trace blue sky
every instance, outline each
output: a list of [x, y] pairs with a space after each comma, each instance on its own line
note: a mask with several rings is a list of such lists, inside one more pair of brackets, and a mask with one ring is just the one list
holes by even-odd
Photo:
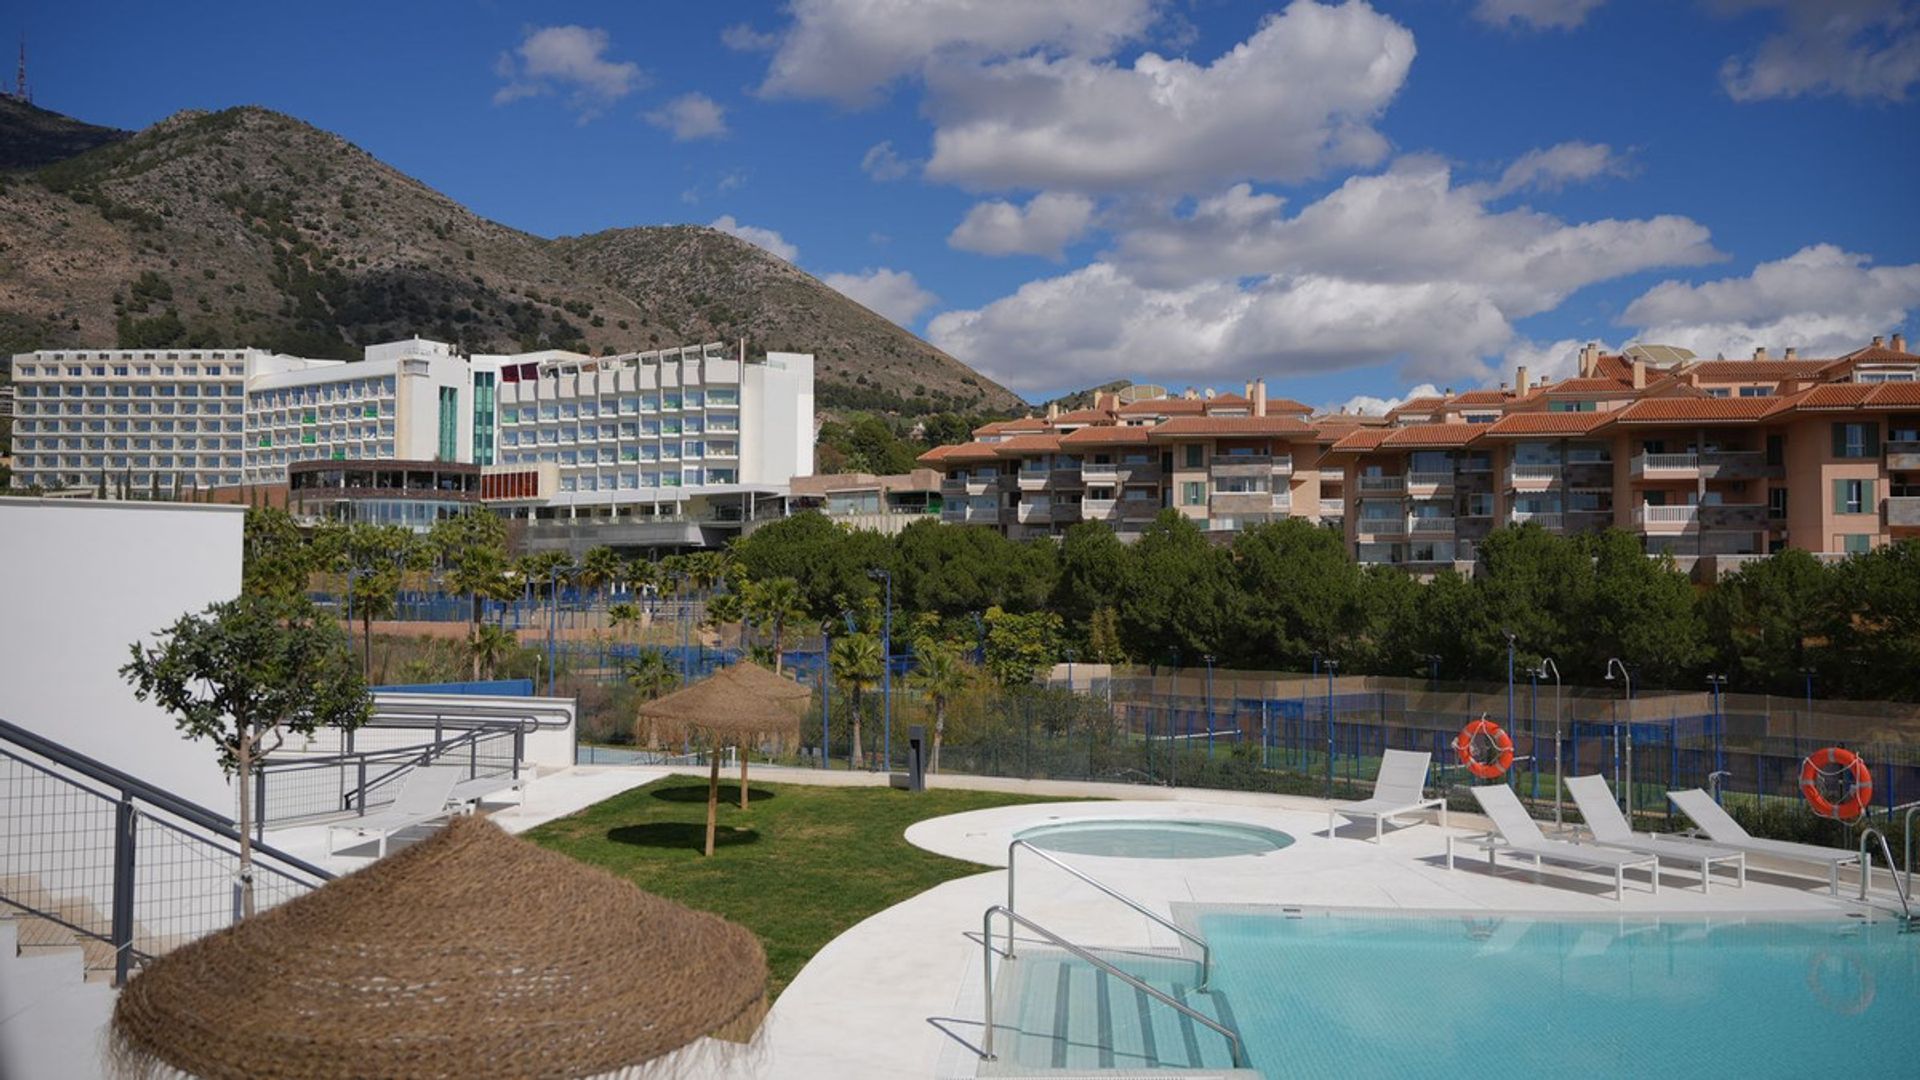
[[334, 131], [491, 218], [545, 236], [636, 224], [717, 222], [743, 232], [1033, 398], [1119, 376], [1228, 387], [1262, 374], [1275, 392], [1319, 404], [1509, 379], [1514, 363], [1563, 374], [1579, 341], [1659, 340], [1738, 357], [1761, 345], [1831, 355], [1903, 326], [1920, 303], [1920, 0], [1419, 0], [1296, 4], [1211, 0], [799, 0], [761, 4], [60, 4], [19, 12], [39, 103], [96, 122], [139, 128], [179, 109], [265, 104]]

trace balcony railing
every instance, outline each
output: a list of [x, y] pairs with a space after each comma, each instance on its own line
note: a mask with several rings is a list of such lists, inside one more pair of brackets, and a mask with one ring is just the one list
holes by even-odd
[[1018, 486], [1021, 491], [1032, 491], [1045, 489], [1051, 481], [1052, 473], [1048, 470], [1034, 470], [1022, 469], [1018, 474]]
[[1317, 470], [1318, 477], [1322, 483], [1343, 483], [1345, 479], [1345, 472], [1344, 468], [1322, 467]]
[[1698, 525], [1700, 507], [1696, 505], [1657, 505], [1643, 504], [1634, 510], [1633, 518], [1635, 525], [1648, 532], [1680, 532]]
[[1117, 500], [1110, 498], [1101, 499], [1084, 498], [1080, 504], [1082, 518], [1086, 520], [1105, 520], [1115, 515], [1117, 508]]
[[1359, 520], [1357, 532], [1362, 535], [1385, 536], [1396, 536], [1405, 535], [1408, 530], [1409, 519], [1405, 517], [1382, 518], [1376, 517], [1370, 518], [1364, 517]]
[[1361, 475], [1358, 480], [1358, 487], [1361, 492], [1399, 492], [1404, 490], [1406, 485], [1405, 477], [1401, 475], [1374, 475]]
[[1455, 519], [1450, 516], [1416, 515], [1409, 519], [1409, 533], [1419, 535], [1443, 534], [1452, 535], [1455, 527]]
[[1888, 468], [1892, 470], [1920, 470], [1920, 441], [1910, 440], [1890, 440], [1885, 443]]
[[982, 508], [966, 506], [957, 506], [949, 505], [942, 510], [942, 520], [947, 523], [970, 524], [998, 524], [1001, 519], [1000, 509], [996, 507]]
[[1549, 531], [1559, 531], [1563, 524], [1563, 515], [1558, 512], [1531, 512], [1515, 510], [1511, 512], [1508, 519], [1511, 524], [1518, 525], [1533, 523]]
[[1087, 481], [1114, 480], [1118, 477], [1119, 467], [1117, 463], [1082, 463], [1079, 470], [1081, 478]]
[[1441, 489], [1452, 488], [1454, 481], [1452, 472], [1427, 472], [1415, 471], [1408, 473], [1406, 480], [1409, 488]]
[[1343, 517], [1345, 512], [1345, 503], [1343, 499], [1319, 499], [1319, 513], [1321, 517]]
[[1023, 502], [1017, 507], [1016, 518], [1018, 522], [1023, 524], [1036, 523], [1045, 523], [1053, 521], [1054, 506], [1050, 503]]
[[1550, 486], [1561, 479], [1561, 466], [1557, 464], [1537, 463], [1515, 463], [1508, 466], [1505, 476], [1508, 488], [1531, 488], [1536, 489]]
[[1920, 496], [1891, 496], [1884, 501], [1887, 526], [1901, 526], [1905, 527], [1920, 526]]

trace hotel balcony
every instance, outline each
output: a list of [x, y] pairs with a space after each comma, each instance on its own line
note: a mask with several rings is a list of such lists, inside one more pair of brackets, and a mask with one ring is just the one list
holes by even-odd
[[1685, 532], [1698, 527], [1700, 506], [1694, 505], [1677, 505], [1673, 506], [1644, 504], [1634, 509], [1633, 520], [1637, 529], [1650, 534], [1669, 534]]
[[1406, 479], [1403, 475], [1363, 475], [1358, 478], [1358, 490], [1363, 493], [1399, 493], [1405, 491]]
[[1053, 473], [1048, 470], [1035, 470], [1021, 469], [1017, 476], [1017, 486], [1021, 492], [1045, 490], [1049, 488]]
[[1318, 508], [1319, 515], [1323, 518], [1338, 518], [1344, 516], [1346, 502], [1342, 499], [1324, 499], [1319, 499]]
[[1913, 527], [1920, 526], [1920, 496], [1894, 496], [1885, 499], [1885, 508], [1886, 522], [1889, 527]]
[[942, 509], [942, 522], [953, 524], [973, 524], [996, 525], [1000, 524], [1002, 515], [1000, 509], [996, 507], [985, 508], [949, 505]]
[[1441, 536], [1452, 537], [1455, 530], [1455, 519], [1450, 516], [1428, 516], [1416, 515], [1409, 518], [1408, 535], [1426, 537]]
[[1556, 512], [1531, 512], [1515, 510], [1509, 514], [1508, 523], [1515, 525], [1533, 523], [1549, 531], [1559, 531], [1563, 525], [1563, 514]]
[[1322, 484], [1331, 483], [1344, 483], [1346, 476], [1344, 468], [1332, 467], [1322, 467], [1317, 470], [1318, 477]]
[[1280, 491], [1272, 493], [1271, 508], [1272, 512], [1279, 515], [1288, 515], [1292, 513], [1293, 503], [1290, 491]]
[[1920, 441], [1900, 440], [1890, 440], [1885, 443], [1888, 470], [1920, 470]]
[[1099, 499], [1093, 498], [1083, 498], [1080, 504], [1081, 518], [1088, 521], [1116, 519], [1118, 512], [1118, 500], [1110, 498]]
[[1116, 463], [1095, 463], [1087, 462], [1080, 465], [1079, 472], [1080, 478], [1085, 482], [1117, 482], [1120, 466]]
[[1250, 515], [1265, 515], [1273, 510], [1273, 493], [1265, 491], [1214, 493], [1209, 500], [1209, 510], [1211, 515], [1240, 517]]
[[1162, 508], [1161, 503], [1156, 498], [1123, 498], [1118, 501], [1120, 518], [1124, 520], [1150, 520], [1157, 516]]
[[1423, 494], [1436, 494], [1453, 490], [1454, 484], [1454, 475], [1450, 472], [1409, 472], [1406, 477], [1406, 486], [1408, 491]]
[[1357, 535], [1364, 537], [1399, 537], [1407, 534], [1410, 520], [1405, 516], [1386, 518], [1373, 518], [1363, 517], [1359, 519], [1356, 528]]
[[1015, 518], [1019, 524], [1047, 524], [1054, 520], [1054, 505], [1050, 502], [1022, 502], [1016, 507]]
[[1515, 463], [1508, 466], [1505, 472], [1506, 489], [1517, 491], [1543, 491], [1557, 486], [1561, 483], [1562, 470], [1559, 464], [1529, 464]]

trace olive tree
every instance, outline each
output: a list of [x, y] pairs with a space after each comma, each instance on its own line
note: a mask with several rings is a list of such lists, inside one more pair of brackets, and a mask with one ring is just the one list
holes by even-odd
[[151, 700], [175, 717], [177, 726], [190, 740], [212, 740], [224, 771], [238, 780], [240, 877], [244, 915], [254, 914], [250, 782], [256, 763], [276, 749], [288, 734], [307, 735], [325, 727], [352, 730], [368, 720], [372, 704], [347, 637], [338, 622], [306, 601], [246, 595], [183, 616], [158, 633], [155, 644], [132, 643], [130, 662], [119, 670], [141, 702]]

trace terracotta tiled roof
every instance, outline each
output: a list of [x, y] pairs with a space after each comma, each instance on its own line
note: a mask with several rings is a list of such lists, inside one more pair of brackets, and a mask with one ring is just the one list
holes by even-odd
[[987, 423], [973, 430], [973, 435], [1006, 434], [1021, 432], [1044, 432], [1050, 427], [1045, 419], [1028, 417]]
[[1049, 453], [1057, 451], [1060, 447], [1061, 436], [1050, 434], [1023, 434], [1010, 437], [992, 445], [997, 454], [1002, 456], [1017, 455], [1027, 453]]
[[1795, 409], [1846, 409], [1861, 408], [1879, 386], [1875, 384], [1847, 383], [1837, 383], [1817, 386], [1787, 399]]
[[1791, 378], [1816, 376], [1833, 362], [1829, 360], [1717, 360], [1696, 362], [1685, 370], [1697, 374], [1704, 382], [1775, 382]]
[[1070, 424], [1089, 424], [1112, 423], [1116, 414], [1111, 410], [1090, 408], [1071, 411], [1060, 414], [1052, 418], [1051, 423], [1056, 426]]
[[1277, 435], [1308, 434], [1312, 429], [1296, 416], [1269, 416], [1262, 417], [1173, 417], [1149, 429], [1155, 438], [1174, 437], [1252, 435]]
[[1883, 363], [1892, 362], [1920, 362], [1920, 354], [1896, 350], [1882, 346], [1870, 345], [1844, 355], [1838, 359], [1853, 362]]
[[1203, 398], [1201, 402], [1204, 408], [1210, 410], [1217, 407], [1238, 408], [1251, 408], [1252, 402], [1250, 398], [1237, 394], [1228, 393], [1226, 394], [1219, 394], [1211, 398]]
[[1631, 383], [1632, 377], [1632, 363], [1620, 355], [1603, 355], [1596, 358], [1593, 376]]
[[1485, 427], [1484, 434], [1490, 437], [1544, 435], [1567, 435], [1586, 434], [1612, 421], [1616, 414], [1612, 412], [1591, 411], [1587, 412], [1536, 412], [1512, 413]]
[[1445, 406], [1445, 399], [1440, 397], [1420, 397], [1410, 399], [1390, 410], [1385, 414], [1390, 420], [1406, 414], [1422, 414], [1440, 411]]
[[1144, 444], [1148, 442], [1150, 427], [1143, 426], [1100, 425], [1080, 429], [1060, 437], [1060, 445], [1064, 448], [1105, 445]]
[[996, 458], [1000, 444], [972, 441], [943, 448], [946, 452], [937, 460], [941, 462], [991, 460]]
[[1266, 404], [1267, 415], [1283, 414], [1308, 415], [1313, 414], [1313, 408], [1296, 400], [1283, 398], [1269, 398]]
[[1362, 452], [1373, 450], [1398, 429], [1392, 428], [1357, 428], [1342, 437], [1327, 449], [1327, 453]]
[[1465, 445], [1483, 434], [1490, 425], [1459, 423], [1413, 425], [1388, 430], [1388, 434], [1378, 445], [1383, 448], [1408, 448], [1455, 447]]
[[1784, 398], [1699, 398], [1683, 397], [1644, 399], [1610, 414], [1615, 421], [1625, 424], [1646, 423], [1738, 423], [1758, 420], [1784, 407]]
[[1629, 394], [1633, 393], [1630, 381], [1599, 377], [1581, 378], [1575, 377], [1542, 388], [1548, 397], [1558, 396], [1597, 395], [1619, 393]]
[[1880, 408], [1911, 408], [1920, 407], [1920, 382], [1881, 383], [1868, 401], [1869, 407]]
[[915, 460], [919, 463], [925, 465], [936, 465], [947, 458], [955, 447], [948, 445], [934, 447], [919, 455]]
[[1505, 390], [1476, 390], [1459, 393], [1445, 400], [1447, 406], [1488, 406], [1503, 405], [1513, 400], [1513, 395]]

